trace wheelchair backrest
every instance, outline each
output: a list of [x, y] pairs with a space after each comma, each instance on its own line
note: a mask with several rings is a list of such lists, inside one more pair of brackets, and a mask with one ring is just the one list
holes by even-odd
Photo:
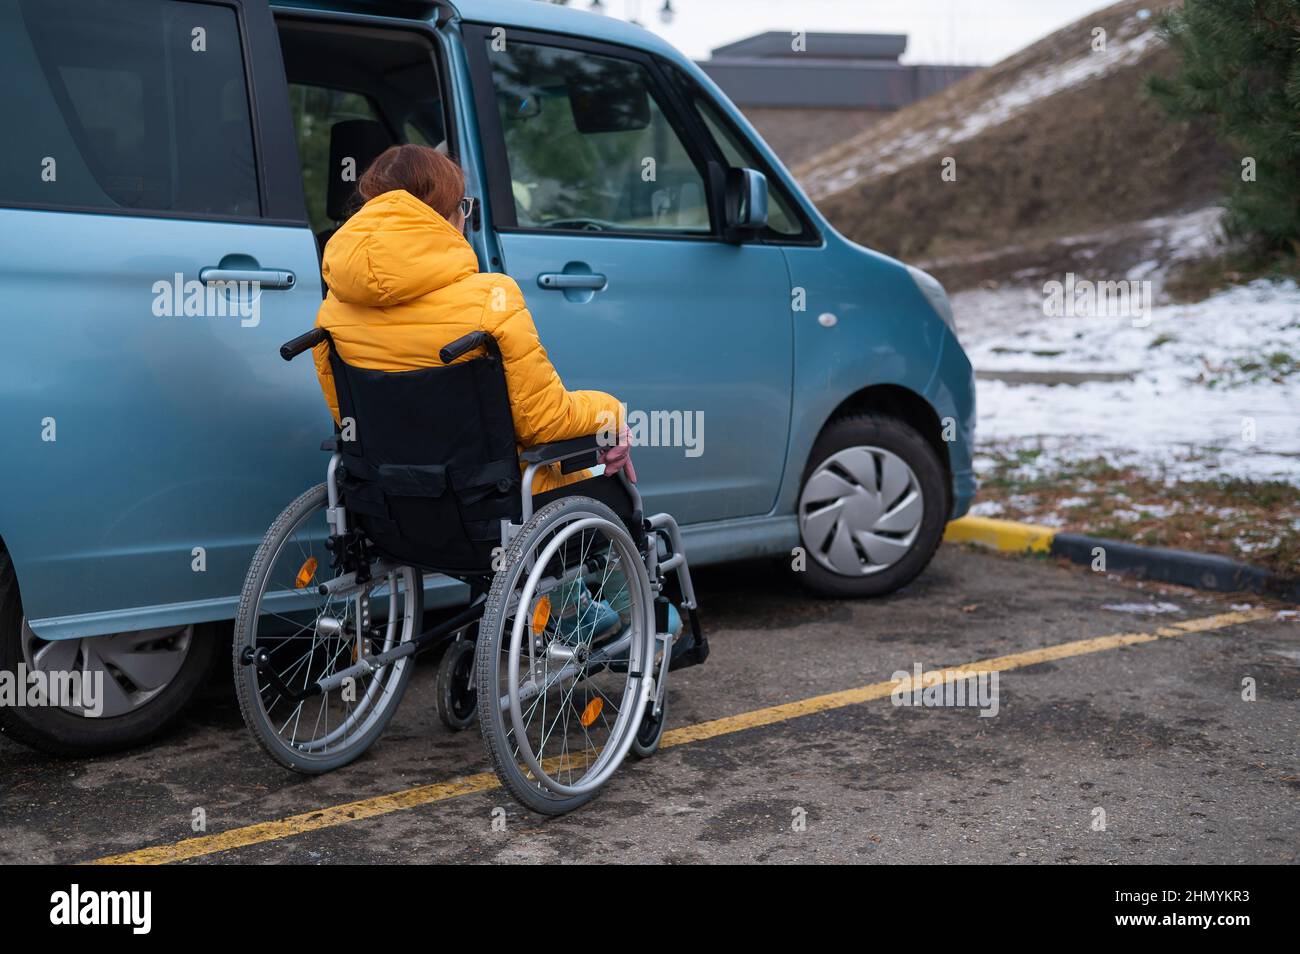
[[491, 550], [500, 543], [500, 521], [520, 519], [520, 469], [503, 366], [494, 341], [488, 340], [485, 356], [461, 363], [395, 372], [364, 369], [345, 363], [331, 344], [331, 361], [343, 427], [338, 446], [344, 458], [340, 486], [345, 506], [380, 551], [396, 560], [443, 572], [480, 573], [490, 570]]

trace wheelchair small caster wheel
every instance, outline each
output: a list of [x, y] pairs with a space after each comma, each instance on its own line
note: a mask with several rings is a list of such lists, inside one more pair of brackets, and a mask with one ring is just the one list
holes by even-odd
[[454, 731], [462, 731], [474, 723], [477, 716], [477, 694], [471, 683], [475, 660], [475, 642], [470, 639], [460, 637], [449, 646], [439, 667], [438, 680], [439, 715], [445, 726]]
[[657, 718], [653, 714], [654, 702], [647, 702], [646, 709], [639, 727], [629, 750], [631, 754], [640, 759], [646, 759], [655, 754], [662, 738], [666, 721], [666, 701]]

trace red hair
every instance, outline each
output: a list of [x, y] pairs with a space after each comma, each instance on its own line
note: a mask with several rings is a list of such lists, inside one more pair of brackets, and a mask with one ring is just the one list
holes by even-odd
[[401, 189], [420, 199], [449, 221], [454, 218], [464, 193], [465, 182], [463, 172], [457, 164], [431, 147], [408, 143], [389, 147], [367, 168], [358, 181], [357, 192], [363, 203], [384, 193]]

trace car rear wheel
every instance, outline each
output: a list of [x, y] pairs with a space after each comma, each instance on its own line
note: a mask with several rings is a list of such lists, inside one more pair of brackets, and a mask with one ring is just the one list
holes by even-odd
[[862, 414], [834, 420], [816, 440], [798, 501], [798, 521], [804, 555], [795, 565], [800, 582], [819, 595], [838, 597], [869, 597], [891, 593], [914, 579], [929, 563], [943, 535], [948, 509], [945, 469], [931, 444], [913, 426], [884, 415]]
[[95, 716], [78, 705], [0, 705], [0, 729], [6, 736], [48, 753], [63, 756], [91, 756], [137, 746], [165, 731], [184, 711], [210, 669], [218, 639], [212, 627], [188, 625], [56, 641], [43, 640], [30, 629], [23, 614], [16, 578], [8, 553], [0, 549], [0, 671], [34, 673], [87, 673], [102, 690], [95, 693]]

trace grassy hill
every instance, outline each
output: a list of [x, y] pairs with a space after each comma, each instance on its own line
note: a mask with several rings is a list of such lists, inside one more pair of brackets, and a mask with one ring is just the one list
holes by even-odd
[[[952, 287], [1089, 269], [1125, 272], [1149, 255], [1177, 257], [1166, 233], [1201, 229], [1235, 163], [1201, 125], [1169, 123], [1142, 88], [1148, 73], [1173, 71], [1173, 55], [1155, 33], [1155, 14], [1170, 2], [1125, 0], [1064, 28], [999, 63], [897, 113], [797, 167], [794, 172], [836, 227], [858, 242], [931, 268]], [[956, 160], [956, 182], [940, 178], [944, 157]], [[1106, 30], [1106, 50], [1093, 51], [1093, 30]]]

